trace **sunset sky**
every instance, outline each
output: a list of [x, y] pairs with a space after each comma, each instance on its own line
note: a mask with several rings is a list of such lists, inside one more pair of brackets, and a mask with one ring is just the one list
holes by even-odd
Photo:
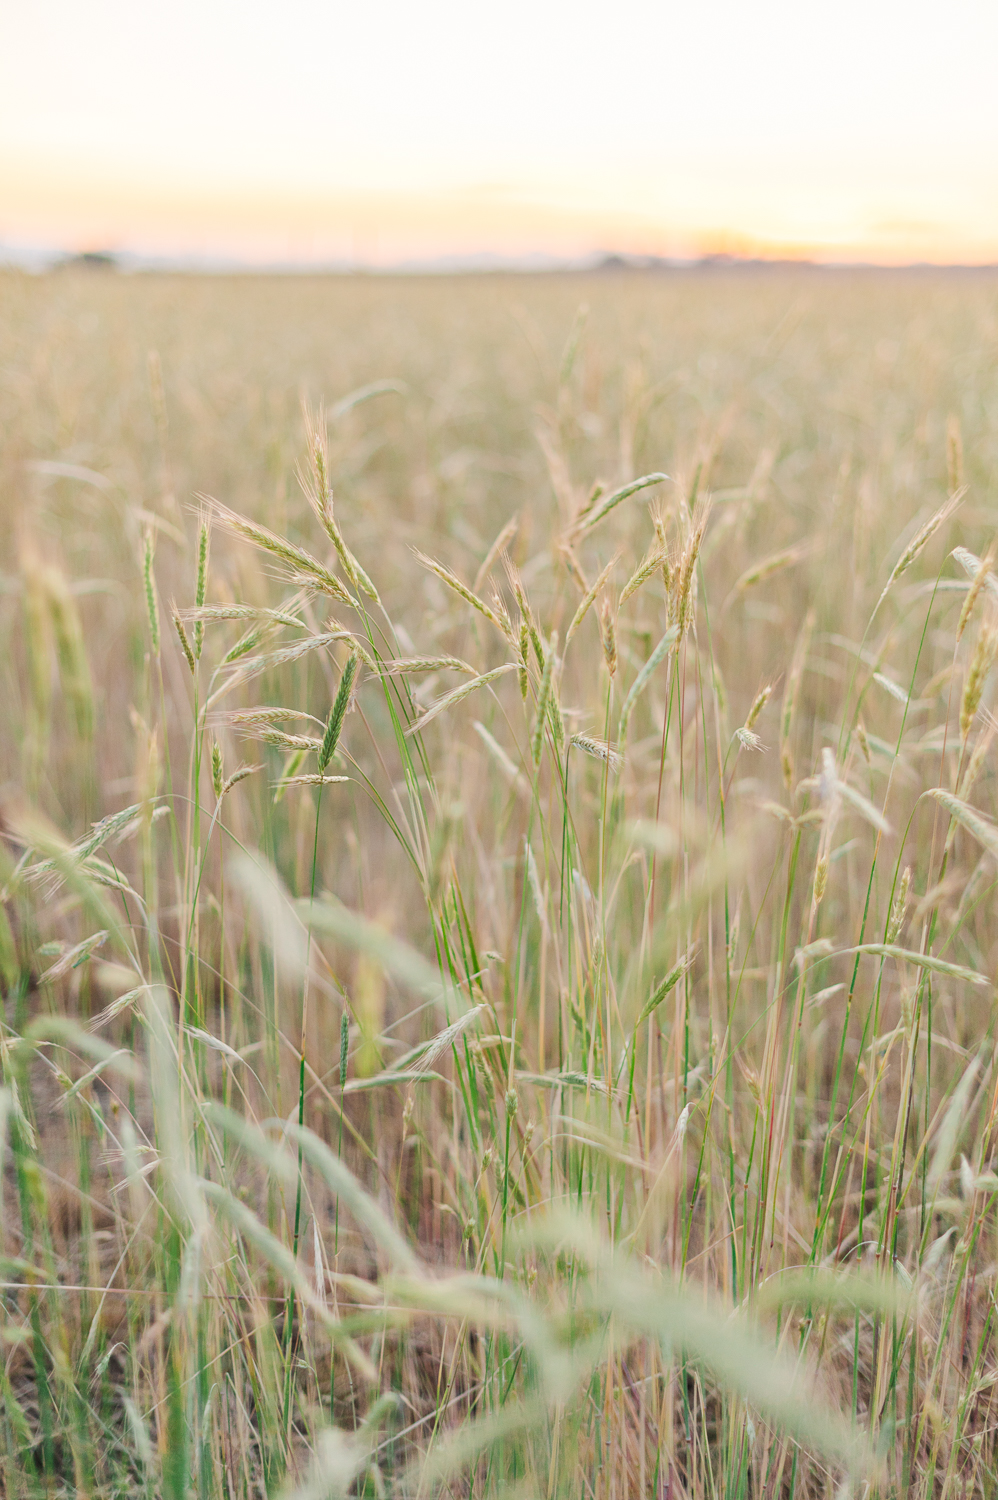
[[841, 0], [833, 5], [804, 0], [615, 0], [506, 0], [343, 3], [339, 0], [170, 0], [33, 0], [5, 6], [0, 28], [0, 247], [111, 248], [148, 256], [271, 262], [335, 261], [376, 265], [480, 255], [577, 257], [605, 250], [687, 256], [715, 250], [847, 260], [998, 261], [998, 4], [993, 0]]

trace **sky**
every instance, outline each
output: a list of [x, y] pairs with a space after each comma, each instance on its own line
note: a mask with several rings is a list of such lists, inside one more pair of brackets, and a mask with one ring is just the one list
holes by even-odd
[[686, 257], [719, 252], [888, 262], [998, 262], [998, 3], [994, 0], [657, 0], [502, 0], [324, 0], [20, 0], [0, 0], [0, 246], [115, 250], [140, 256], [259, 263], [396, 264], [583, 257], [605, 251]]

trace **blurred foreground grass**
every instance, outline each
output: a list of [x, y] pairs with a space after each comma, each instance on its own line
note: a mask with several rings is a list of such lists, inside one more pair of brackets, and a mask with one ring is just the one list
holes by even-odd
[[6, 715], [3, 727], [0, 1470], [3, 1493], [599, 1496], [992, 1495], [998, 1484], [993, 1398], [996, 1259], [995, 790], [991, 671], [998, 651], [994, 549], [998, 523], [998, 281], [982, 275], [715, 272], [666, 276], [415, 281], [4, 276], [0, 281], [0, 475], [7, 540], [0, 598]]

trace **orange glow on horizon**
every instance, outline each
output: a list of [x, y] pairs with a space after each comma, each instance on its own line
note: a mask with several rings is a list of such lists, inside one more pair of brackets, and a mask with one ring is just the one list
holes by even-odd
[[860, 222], [831, 208], [809, 234], [793, 224], [793, 215], [765, 205], [750, 214], [736, 210], [725, 222], [720, 205], [680, 202], [675, 213], [636, 212], [594, 189], [573, 194], [499, 184], [416, 191], [357, 191], [194, 184], [164, 173], [144, 180], [48, 161], [5, 160], [0, 155], [0, 242], [71, 252], [97, 249], [167, 260], [292, 265], [328, 264], [380, 268], [401, 264], [495, 256], [497, 260], [529, 262], [533, 256], [573, 262], [603, 252], [684, 260], [706, 255], [892, 265], [911, 263], [988, 264], [998, 262], [998, 221], [959, 226], [929, 214], [918, 219], [868, 211]]

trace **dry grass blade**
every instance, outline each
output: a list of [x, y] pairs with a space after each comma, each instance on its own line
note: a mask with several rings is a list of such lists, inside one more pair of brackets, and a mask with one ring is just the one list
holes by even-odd
[[330, 937], [364, 954], [425, 1000], [460, 1002], [460, 993], [438, 968], [428, 962], [411, 946], [395, 938], [383, 927], [329, 897], [312, 902], [300, 902], [297, 907], [303, 923], [307, 923], [313, 933]]
[[228, 1222], [246, 1242], [254, 1247], [288, 1285], [293, 1287], [325, 1329], [336, 1338], [337, 1343], [358, 1374], [373, 1386], [377, 1380], [377, 1373], [370, 1360], [344, 1332], [323, 1301], [318, 1298], [307, 1277], [290, 1251], [277, 1236], [264, 1226], [255, 1214], [221, 1185], [202, 1179], [198, 1184], [199, 1191], [214, 1207], [221, 1219]]
[[473, 724], [474, 729], [488, 750], [511, 783], [518, 785], [523, 783], [523, 778], [521, 772], [503, 748], [482, 722], [475, 720]]
[[329, 419], [334, 422], [340, 420], [358, 406], [381, 395], [392, 394], [403, 396], [408, 395], [408, 387], [403, 381], [392, 379], [381, 379], [367, 384], [350, 393], [332, 406], [329, 412]]

